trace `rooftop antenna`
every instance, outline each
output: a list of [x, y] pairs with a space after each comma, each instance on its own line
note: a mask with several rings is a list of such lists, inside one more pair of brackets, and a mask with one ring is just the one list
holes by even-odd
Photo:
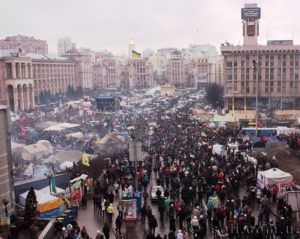
[[268, 24], [267, 27], [266, 36], [267, 42], [268, 40]]

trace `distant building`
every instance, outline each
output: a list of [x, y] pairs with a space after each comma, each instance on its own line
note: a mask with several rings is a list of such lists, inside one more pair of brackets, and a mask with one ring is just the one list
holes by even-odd
[[144, 50], [143, 49], [142, 54], [143, 58], [147, 58], [151, 55], [155, 55], [155, 50], [148, 48]]
[[80, 47], [79, 50], [79, 52], [86, 53], [90, 54], [91, 58], [91, 62], [94, 63], [96, 62], [96, 56], [95, 51], [93, 51], [89, 48], [84, 47]]
[[15, 36], [7, 37], [4, 39], [0, 39], [0, 49], [3, 50], [17, 50], [20, 48], [24, 50], [29, 53], [44, 54], [48, 54], [48, 46], [47, 41], [38, 39], [36, 39], [33, 37], [24, 36], [18, 35], [19, 36]]
[[[268, 45], [259, 45], [257, 41], [259, 30], [260, 8], [257, 7], [257, 4], [246, 4], [242, 10], [244, 46], [234, 46], [228, 43], [222, 44], [221, 49], [224, 59], [223, 63], [224, 69], [224, 75], [222, 83], [224, 87], [225, 106], [229, 106], [233, 109], [255, 109], [256, 101], [256, 94], [261, 105], [265, 105], [269, 109], [273, 108], [282, 109], [300, 109], [300, 84], [299, 77], [300, 45], [293, 45], [293, 40], [283, 41], [279, 40], [273, 41], [268, 41]], [[256, 70], [253, 67], [253, 61], [257, 61], [258, 69], [258, 78]], [[255, 86], [258, 80], [258, 87]]]
[[76, 51], [69, 51], [63, 56], [47, 54], [35, 54], [31, 53], [27, 54], [25, 51], [7, 50], [2, 50], [0, 53], [0, 103], [9, 106], [12, 111], [16, 111], [35, 108], [36, 103], [40, 103], [40, 96], [41, 92], [50, 92], [50, 96], [62, 95], [60, 96], [65, 96], [68, 85], [71, 85], [75, 90], [79, 85], [86, 91], [92, 89], [91, 68], [90, 56]]
[[76, 48], [76, 43], [72, 42], [71, 41], [71, 37], [67, 37], [63, 38], [59, 38], [58, 41], [58, 55], [62, 55], [63, 54], [67, 51], [73, 49], [71, 48]]

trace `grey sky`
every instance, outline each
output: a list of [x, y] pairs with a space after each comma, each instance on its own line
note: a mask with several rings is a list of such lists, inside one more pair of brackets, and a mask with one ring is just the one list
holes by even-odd
[[210, 43], [219, 47], [221, 42], [226, 40], [234, 44], [243, 44], [241, 17], [241, 9], [245, 3], [256, 2], [261, 7], [260, 34], [259, 40], [260, 44], [266, 44], [266, 39], [293, 39], [294, 30], [294, 42], [300, 44], [300, 21], [298, 21], [300, 4], [300, 0], [260, 0], [256, 1], [240, 0], [118, 0], [0, 0], [1, 8], [0, 20], [1, 24], [0, 38], [19, 34], [39, 38], [47, 41], [49, 45], [49, 52], [57, 54], [57, 39], [69, 35], [78, 47], [83, 46], [98, 50], [106, 49], [120, 55], [122, 49], [127, 51], [127, 45], [132, 35], [136, 44], [136, 50], [141, 51], [148, 47], [154, 49], [165, 47], [173, 47], [184, 48], [191, 44], [203, 44]]

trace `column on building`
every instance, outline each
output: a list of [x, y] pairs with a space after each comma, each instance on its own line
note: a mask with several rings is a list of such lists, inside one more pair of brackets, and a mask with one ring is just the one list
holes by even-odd
[[24, 105], [24, 109], [28, 109], [29, 108], [28, 105], [28, 86], [26, 85], [23, 90], [23, 97]]
[[10, 103], [9, 94], [8, 86], [6, 86], [6, 105], [10, 107]]
[[17, 88], [13, 88], [13, 92], [14, 106], [14, 111], [17, 112], [18, 110], [18, 89]]
[[16, 65], [13, 61], [12, 66], [12, 78], [15, 79], [16, 79]]
[[34, 90], [31, 84], [29, 87], [30, 101], [31, 108], [35, 108]]
[[17, 78], [23, 78], [22, 75], [22, 70], [21, 63], [18, 63], [18, 67], [19, 77]]
[[29, 78], [28, 74], [29, 64], [30, 63], [25, 63], [25, 78]]
[[24, 111], [24, 89], [22, 85], [19, 90], [20, 105], [20, 110], [23, 111]]

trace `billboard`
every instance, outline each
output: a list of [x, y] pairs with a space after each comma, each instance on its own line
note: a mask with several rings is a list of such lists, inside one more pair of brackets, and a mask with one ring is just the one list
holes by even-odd
[[261, 9], [259, 8], [242, 8], [241, 11], [241, 18], [245, 20], [248, 19], [260, 19], [261, 17]]
[[123, 221], [128, 222], [133, 221], [137, 221], [137, 200], [135, 199], [131, 199], [133, 200], [122, 200], [123, 210]]
[[198, 73], [197, 78], [197, 83], [207, 83], [208, 81], [208, 73]]

